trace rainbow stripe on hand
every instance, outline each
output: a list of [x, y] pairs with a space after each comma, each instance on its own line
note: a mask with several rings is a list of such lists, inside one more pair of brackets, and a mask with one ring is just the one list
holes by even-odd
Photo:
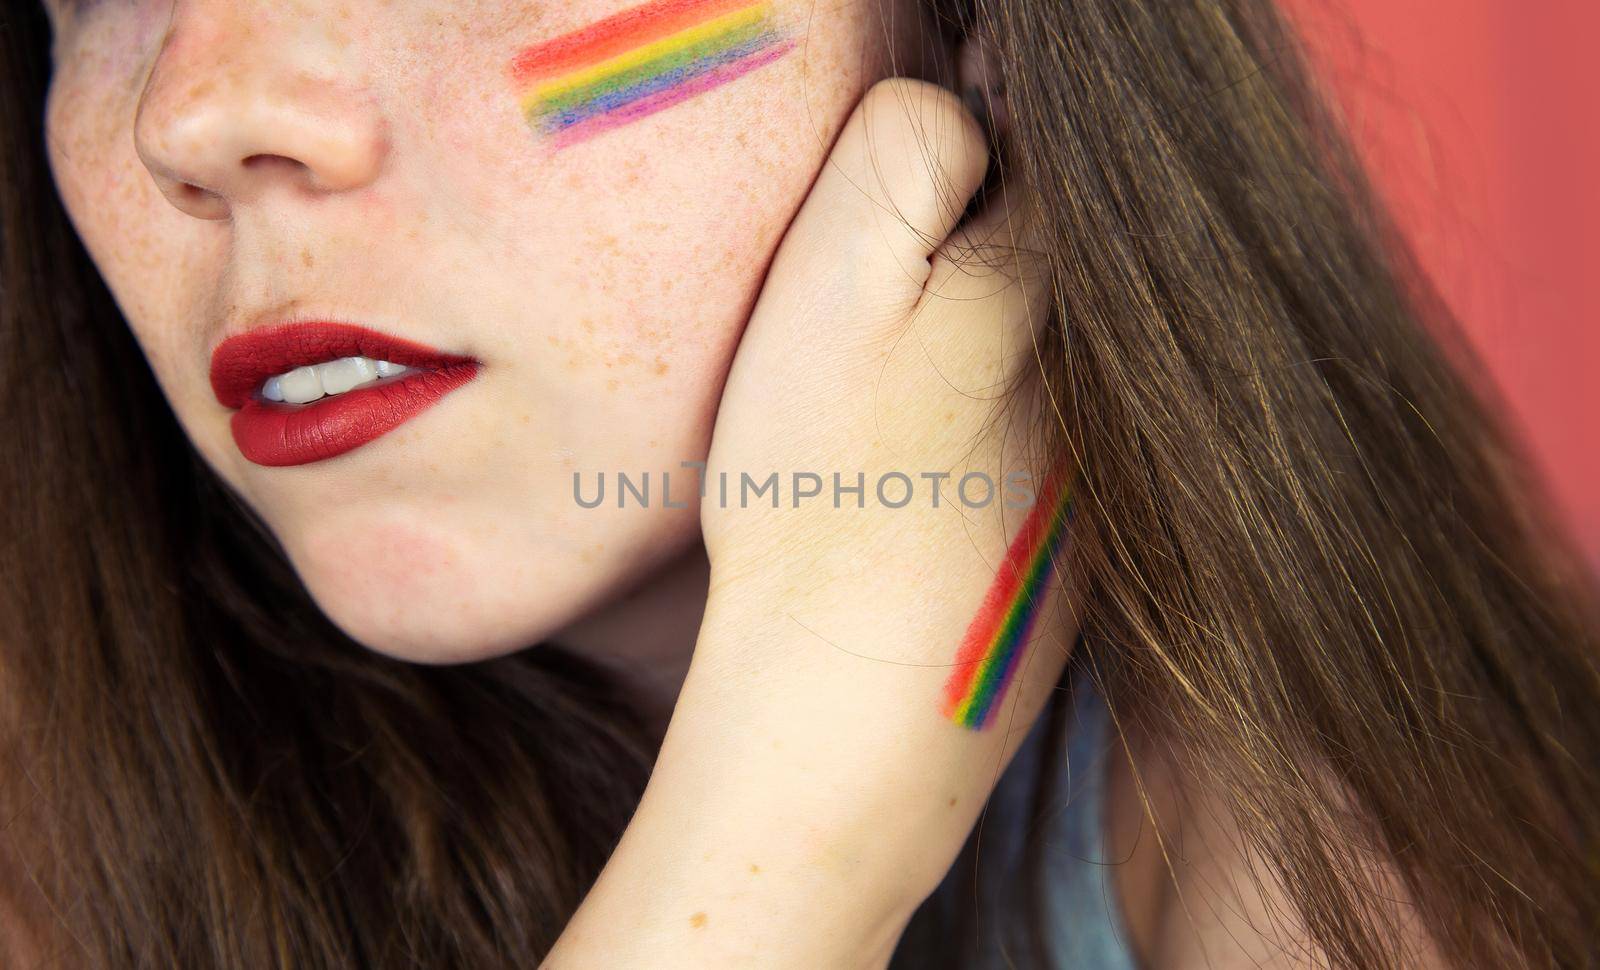
[[784, 55], [797, 44], [775, 22], [771, 0], [654, 0], [522, 51], [512, 60], [511, 75], [521, 94], [522, 109], [530, 125], [553, 139], [554, 147], [562, 148], [647, 116], [730, 81]]
[[1016, 669], [1034, 622], [1045, 599], [1056, 556], [1072, 519], [1074, 505], [1070, 489], [1061, 486], [1061, 475], [1048, 476], [1030, 514], [1010, 546], [998, 574], [967, 631], [956, 657], [955, 667], [944, 688], [943, 715], [961, 725], [976, 730], [988, 725]]

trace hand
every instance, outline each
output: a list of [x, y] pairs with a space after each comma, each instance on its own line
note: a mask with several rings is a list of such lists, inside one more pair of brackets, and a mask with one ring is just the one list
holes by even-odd
[[[1048, 545], [1064, 534], [1063, 502], [1014, 508], [1042, 489], [1044, 436], [1037, 429], [1054, 413], [1037, 388], [1036, 342], [1050, 303], [1021, 205], [1002, 191], [959, 229], [956, 221], [982, 182], [989, 156], [981, 128], [953, 93], [920, 81], [892, 79], [873, 86], [856, 109], [778, 251], [724, 390], [707, 465], [701, 520], [712, 567], [711, 595], [690, 671], [642, 804], [607, 867], [545, 964], [559, 970], [611, 967], [882, 967], [913, 912], [953, 863], [989, 792], [1058, 679], [1074, 627], [1072, 603], [1060, 590], [1040, 594], [1032, 642], [1012, 636], [1014, 665], [998, 664], [996, 625]], [[741, 502], [744, 477], [763, 486], [775, 472], [778, 491]], [[864, 494], [834, 501], [834, 474], [848, 487], [864, 479]], [[969, 683], [975, 670], [1007, 671], [983, 686]], [[1002, 568], [1014, 539], [1017, 569]], [[1000, 572], [1014, 580], [990, 595]], [[955, 664], [968, 633], [967, 663]]]

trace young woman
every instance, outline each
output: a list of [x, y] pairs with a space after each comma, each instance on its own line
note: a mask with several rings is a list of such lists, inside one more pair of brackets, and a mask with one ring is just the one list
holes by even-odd
[[830, 6], [771, 0], [275, 2], [54, 0], [8, 6], [0, 30], [0, 435], [3, 439], [3, 912], [6, 966], [270, 967], [1592, 967], [1600, 909], [1600, 704], [1595, 584], [1558, 529], [1466, 351], [1371, 201], [1269, 4], [1243, 0], [898, 0]]

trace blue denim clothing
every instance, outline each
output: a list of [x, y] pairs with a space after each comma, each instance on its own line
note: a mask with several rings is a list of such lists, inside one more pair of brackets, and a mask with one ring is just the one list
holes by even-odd
[[[1104, 847], [1102, 820], [1108, 763], [1118, 754], [1104, 701], [1086, 678], [1078, 677], [1068, 700], [1066, 760], [1040, 826], [1043, 831], [1027, 832], [1028, 801], [1038, 776], [1038, 748], [1049, 725], [1041, 715], [993, 792], [979, 832], [979, 890], [983, 903], [979, 927], [981, 957], [972, 970], [1035, 970], [1030, 950], [998, 930], [1021, 906], [1018, 882], [1025, 853], [1044, 853], [1046, 912], [1053, 914], [1046, 928], [1052, 959], [1048, 970], [1136, 970], [1115, 893], [1113, 864]], [[946, 887], [972, 893], [969, 877], [966, 887]]]

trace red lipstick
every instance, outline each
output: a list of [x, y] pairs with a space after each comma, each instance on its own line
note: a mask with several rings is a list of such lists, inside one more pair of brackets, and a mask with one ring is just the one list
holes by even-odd
[[[474, 358], [447, 353], [356, 325], [321, 322], [298, 322], [260, 329], [231, 337], [219, 344], [212, 355], [210, 380], [218, 402], [236, 411], [230, 422], [234, 440], [247, 461], [266, 466], [294, 466], [319, 461], [348, 452], [394, 429], [472, 379], [481, 365]], [[260, 394], [266, 379], [298, 368], [356, 356], [402, 365], [416, 370], [300, 405], [268, 400]]]

